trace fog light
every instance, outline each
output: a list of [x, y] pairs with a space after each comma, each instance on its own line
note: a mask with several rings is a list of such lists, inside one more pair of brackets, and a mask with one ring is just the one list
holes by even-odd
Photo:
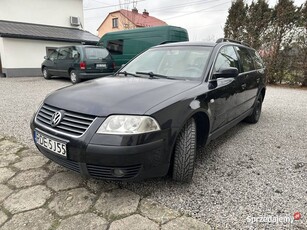
[[113, 175], [117, 177], [123, 177], [125, 174], [124, 170], [117, 168], [113, 170]]

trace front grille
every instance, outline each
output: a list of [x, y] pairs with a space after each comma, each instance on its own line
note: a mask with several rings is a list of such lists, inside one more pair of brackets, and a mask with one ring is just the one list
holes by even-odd
[[80, 173], [80, 168], [78, 163], [74, 161], [72, 161], [68, 159], [50, 153], [45, 151], [41, 151], [43, 155], [44, 155], [51, 160], [56, 163], [67, 168], [76, 172]]
[[[90, 176], [94, 178], [101, 179], [117, 180], [128, 179], [132, 178], [137, 176], [141, 168], [141, 165], [128, 166], [124, 167], [110, 167], [95, 165], [87, 164], [87, 168]], [[116, 177], [113, 173], [113, 171], [115, 168], [119, 168], [125, 172], [124, 176], [120, 177]]]
[[95, 118], [94, 116], [86, 115], [69, 111], [64, 111], [64, 116], [62, 120], [56, 127], [52, 127], [50, 123], [53, 114], [61, 109], [51, 106], [44, 104], [41, 108], [37, 115], [36, 120], [37, 121], [45, 126], [54, 130], [62, 132], [62, 133], [71, 135], [76, 136], [80, 136], [84, 133], [94, 120]]

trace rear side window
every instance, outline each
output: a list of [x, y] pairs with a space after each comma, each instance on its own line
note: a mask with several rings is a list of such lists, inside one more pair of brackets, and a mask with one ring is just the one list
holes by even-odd
[[79, 56], [79, 54], [77, 50], [75, 49], [73, 49], [72, 52], [72, 58], [78, 58]]
[[255, 69], [254, 65], [253, 60], [248, 50], [248, 49], [241, 47], [236, 47], [236, 49], [240, 57], [241, 64], [242, 66], [243, 72], [247, 72], [250, 71], [255, 70]]
[[264, 64], [259, 54], [254, 50], [250, 50], [251, 56], [252, 54], [252, 58], [254, 62], [254, 64], [256, 69], [260, 69], [264, 68]]
[[233, 47], [234, 46], [226, 46], [222, 48], [221, 49], [217, 57], [214, 67], [214, 71], [217, 72], [218, 72], [223, 69], [231, 67], [234, 67], [239, 69], [239, 63], [237, 55]]
[[59, 51], [58, 59], [64, 60], [65, 59], [71, 59], [72, 57], [72, 49], [70, 48], [61, 48]]
[[108, 41], [107, 45], [106, 49], [107, 48], [112, 55], [115, 54], [119, 55], [123, 54], [123, 42], [124, 44], [123, 40], [119, 39], [121, 40], [114, 40]]
[[87, 59], [104, 59], [108, 57], [109, 56], [109, 52], [106, 49], [102, 48], [85, 48], [85, 55]]

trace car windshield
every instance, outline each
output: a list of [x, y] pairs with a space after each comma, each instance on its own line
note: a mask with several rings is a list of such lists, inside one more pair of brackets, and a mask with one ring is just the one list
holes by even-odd
[[102, 48], [85, 48], [85, 54], [87, 59], [103, 59], [108, 57], [109, 53], [106, 49]]
[[142, 54], [136, 58], [124, 67], [120, 72], [126, 72], [128, 73], [139, 74], [140, 72], [166, 76], [170, 78], [182, 80], [191, 80], [198, 81], [202, 79], [202, 75], [205, 69], [209, 57], [212, 49], [212, 47], [194, 46], [180, 46], [176, 47], [166, 47], [154, 48], [147, 51]]

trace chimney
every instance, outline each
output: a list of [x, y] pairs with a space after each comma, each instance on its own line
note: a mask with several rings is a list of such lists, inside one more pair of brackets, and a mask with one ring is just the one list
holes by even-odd
[[145, 8], [143, 14], [145, 16], [149, 16], [149, 12], [145, 11], [147, 10]]
[[138, 12], [137, 8], [134, 7], [132, 10], [133, 13], [137, 14]]

